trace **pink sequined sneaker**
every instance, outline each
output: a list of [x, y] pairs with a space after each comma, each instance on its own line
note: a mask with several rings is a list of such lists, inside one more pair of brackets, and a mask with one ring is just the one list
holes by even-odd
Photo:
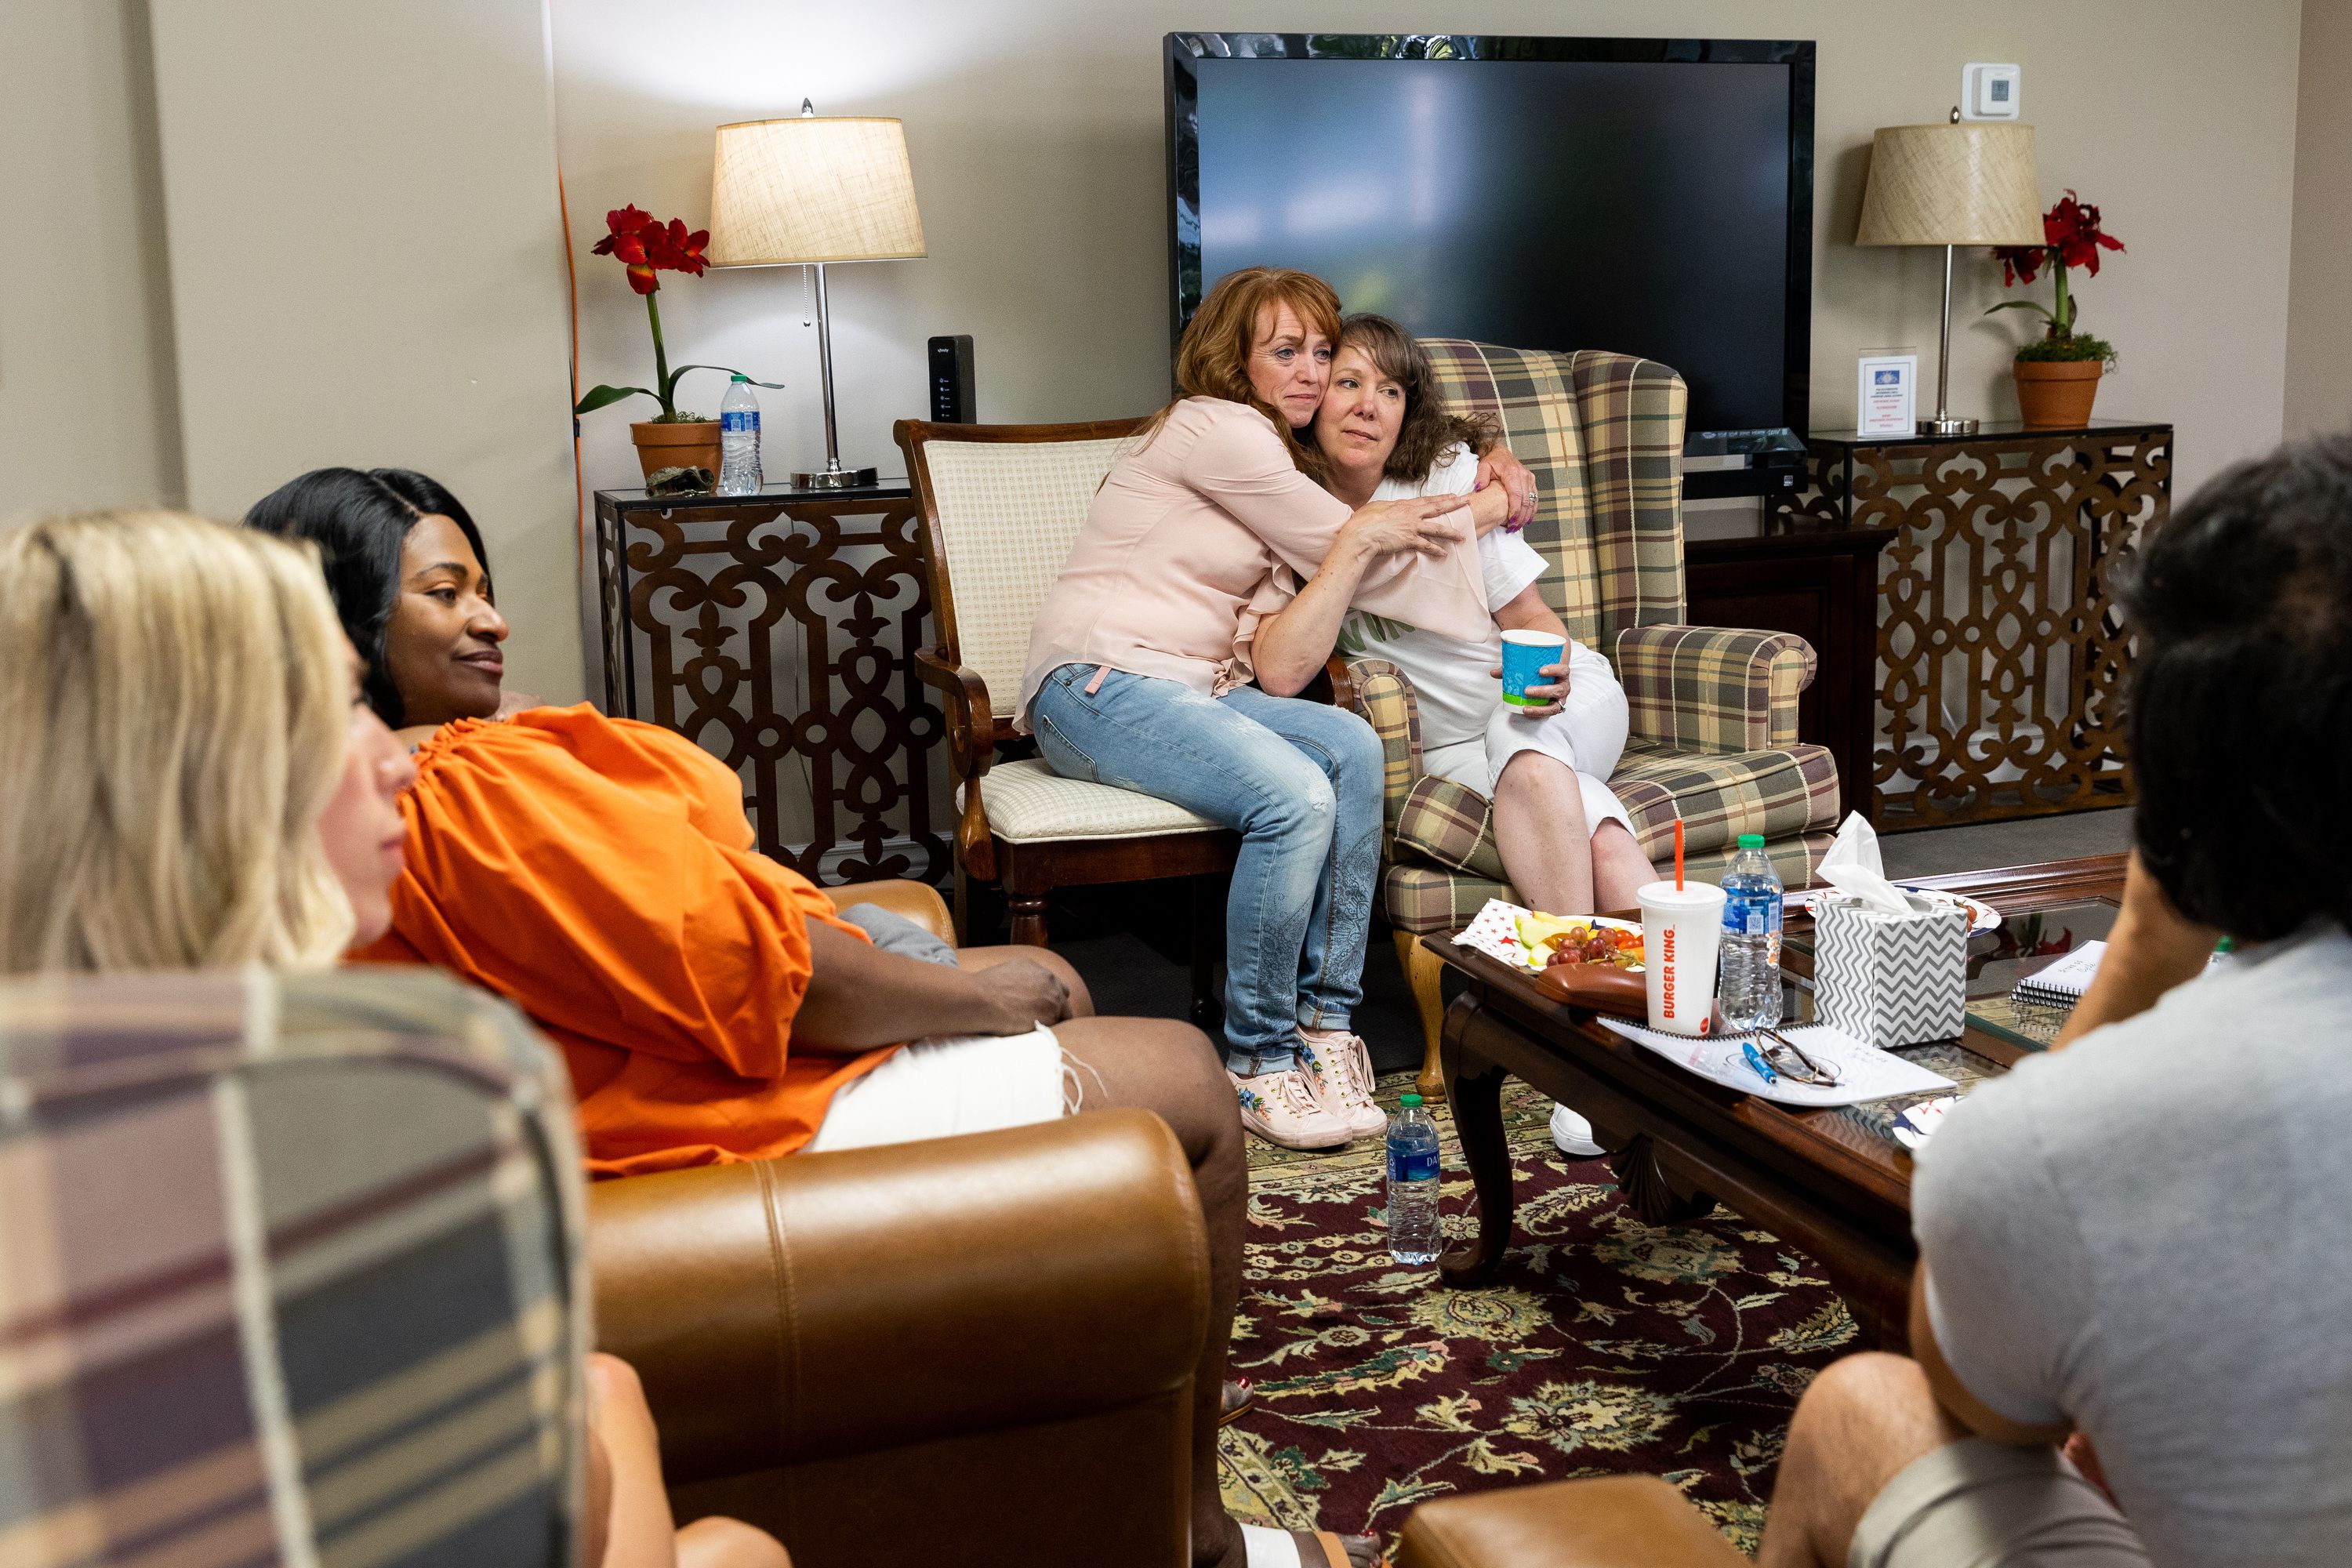
[[1301, 1070], [1293, 1069], [1244, 1077], [1227, 1072], [1235, 1088], [1245, 1129], [1280, 1147], [1303, 1150], [1325, 1149], [1344, 1145], [1351, 1140], [1348, 1125], [1326, 1112]]
[[1374, 1100], [1374, 1076], [1367, 1047], [1360, 1037], [1341, 1031], [1310, 1030], [1299, 1030], [1301, 1070], [1323, 1110], [1345, 1126], [1350, 1138], [1384, 1135], [1388, 1119]]

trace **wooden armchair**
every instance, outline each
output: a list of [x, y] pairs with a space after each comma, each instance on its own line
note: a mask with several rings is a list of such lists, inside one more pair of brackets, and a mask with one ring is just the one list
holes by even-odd
[[942, 694], [960, 815], [956, 836], [956, 910], [959, 931], [966, 927], [971, 883], [1000, 883], [1009, 904], [1013, 941], [1043, 946], [1047, 940], [1045, 897], [1056, 888], [1173, 878], [1193, 878], [1193, 1018], [1204, 1024], [1214, 1016], [1213, 965], [1223, 929], [1223, 878], [1233, 868], [1239, 836], [1155, 796], [1056, 775], [1012, 728], [1034, 616], [1069, 553], [1097, 489], [1144, 422], [1128, 420], [1055, 426], [960, 426], [901, 420], [895, 427], [920, 511], [924, 558], [940, 643], [915, 654], [918, 676]]

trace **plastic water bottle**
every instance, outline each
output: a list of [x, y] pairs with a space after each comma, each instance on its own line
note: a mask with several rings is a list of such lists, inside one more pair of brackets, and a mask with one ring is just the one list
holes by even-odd
[[1400, 1265], [1423, 1266], [1436, 1259], [1442, 1247], [1439, 1212], [1439, 1147], [1437, 1131], [1418, 1093], [1401, 1096], [1401, 1110], [1389, 1124], [1386, 1143], [1387, 1171], [1387, 1218], [1391, 1256]]
[[1726, 893], [1720, 949], [1720, 1003], [1727, 1026], [1736, 1031], [1779, 1025], [1781, 1020], [1780, 945], [1783, 921], [1783, 886], [1763, 848], [1762, 836], [1744, 833], [1738, 838], [1738, 852], [1721, 882]]
[[735, 374], [721, 405], [721, 469], [717, 480], [717, 493], [723, 495], [756, 495], [762, 484], [760, 453], [761, 413], [759, 402], [747, 376]]

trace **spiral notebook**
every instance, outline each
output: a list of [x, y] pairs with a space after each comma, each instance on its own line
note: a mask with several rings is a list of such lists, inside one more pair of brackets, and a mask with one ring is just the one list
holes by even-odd
[[2044, 969], [2021, 980], [2011, 991], [2011, 1000], [2045, 1006], [2070, 1007], [2079, 1002], [2095, 977], [2106, 943], [2094, 939], [2063, 956]]

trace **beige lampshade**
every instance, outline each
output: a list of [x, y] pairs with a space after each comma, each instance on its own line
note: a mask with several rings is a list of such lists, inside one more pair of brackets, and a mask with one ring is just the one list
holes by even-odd
[[709, 258], [715, 267], [734, 267], [919, 258], [927, 254], [900, 120], [885, 118], [801, 117], [721, 125], [717, 131]]
[[2044, 242], [2033, 128], [2018, 124], [1966, 122], [1882, 128], [1877, 131], [1855, 243], [1864, 246], [2039, 246]]

